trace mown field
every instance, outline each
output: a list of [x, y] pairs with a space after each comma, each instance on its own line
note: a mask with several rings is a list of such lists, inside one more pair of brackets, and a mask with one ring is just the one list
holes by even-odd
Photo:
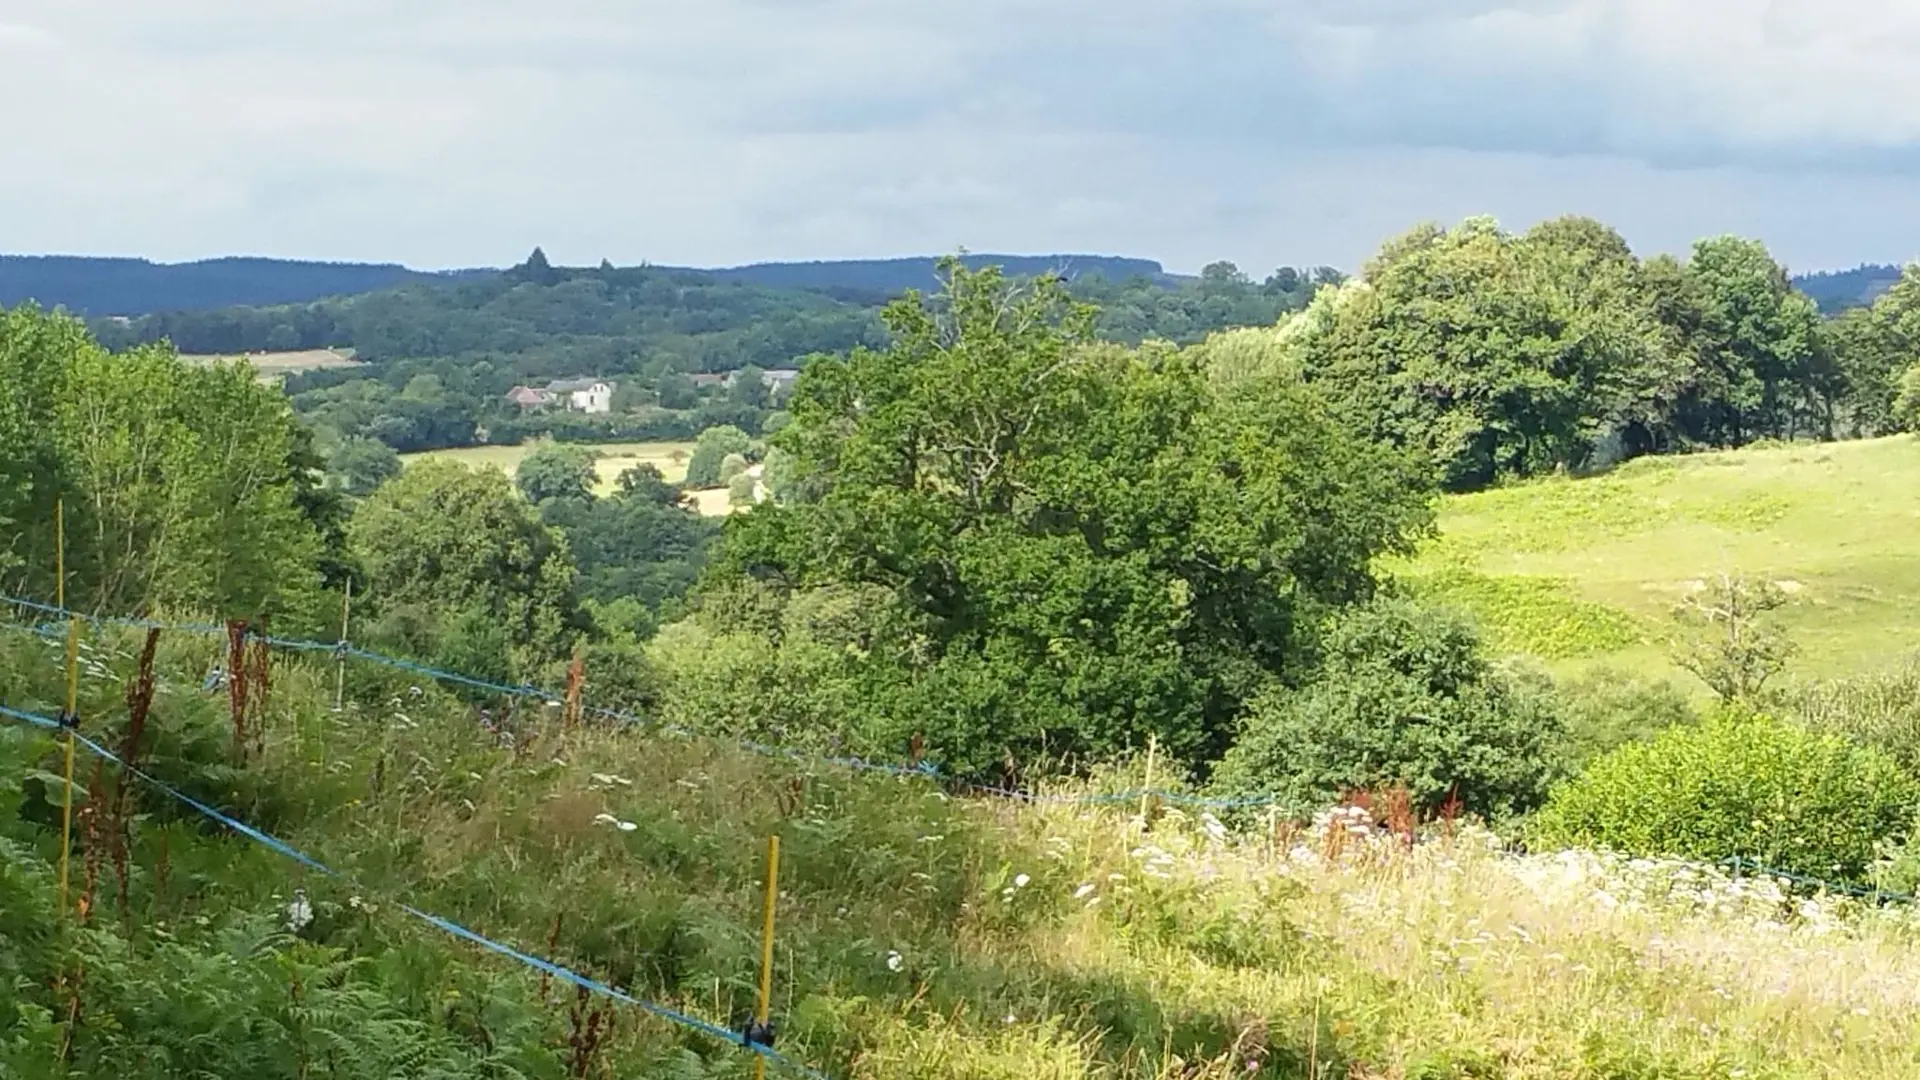
[[205, 364], [245, 359], [251, 363], [263, 382], [276, 382], [290, 374], [308, 371], [362, 366], [362, 362], [354, 359], [353, 350], [312, 349], [293, 351], [249, 354], [245, 356], [233, 355], [190, 355], [182, 357], [189, 362]]
[[[655, 465], [669, 483], [683, 482], [694, 445], [690, 442], [634, 442], [598, 444], [588, 447], [600, 455], [597, 464], [599, 495], [612, 493], [620, 473], [643, 463]], [[515, 473], [521, 461], [537, 447], [536, 442], [511, 446], [487, 446], [434, 451], [401, 456], [404, 463], [423, 459], [453, 460], [473, 467], [497, 467], [511, 476]], [[725, 512], [725, 501], [723, 497], [719, 502], [719, 512]], [[709, 512], [706, 501], [701, 501], [702, 512]]]
[[1671, 611], [1688, 589], [1717, 574], [1741, 572], [1775, 579], [1793, 599], [1778, 619], [1802, 648], [1787, 677], [1822, 677], [1897, 664], [1920, 649], [1920, 441], [1909, 435], [1866, 441], [1751, 448], [1735, 452], [1640, 459], [1599, 477], [1541, 481], [1447, 499], [1441, 507], [1439, 537], [1393, 570], [1424, 594], [1448, 600], [1475, 612], [1498, 647], [1539, 656], [1562, 673], [1607, 665], [1689, 681], [1668, 661]]

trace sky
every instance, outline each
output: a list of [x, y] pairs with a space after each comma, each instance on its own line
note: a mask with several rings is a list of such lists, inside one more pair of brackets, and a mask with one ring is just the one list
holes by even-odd
[[1611, 222], [1643, 253], [1683, 252], [1695, 237], [1731, 232], [1761, 237], [1796, 271], [1920, 258], [1920, 0], [1048, 0], [164, 0], [0, 0], [0, 100], [8, 104], [0, 161], [0, 251], [132, 255], [168, 261], [234, 254], [404, 263], [423, 268], [513, 264], [539, 244], [554, 262], [694, 265], [970, 251], [1106, 253], [1156, 258], [1178, 272], [1227, 258], [1257, 277], [1280, 265], [1356, 266], [1385, 239], [1420, 222], [1490, 214], [1512, 229], [1567, 212]]

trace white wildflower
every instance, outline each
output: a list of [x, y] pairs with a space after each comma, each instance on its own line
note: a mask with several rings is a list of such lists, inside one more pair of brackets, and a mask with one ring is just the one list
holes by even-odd
[[904, 965], [904, 960], [901, 954], [897, 951], [889, 951], [886, 958], [886, 963], [889, 970], [895, 972], [901, 971]]

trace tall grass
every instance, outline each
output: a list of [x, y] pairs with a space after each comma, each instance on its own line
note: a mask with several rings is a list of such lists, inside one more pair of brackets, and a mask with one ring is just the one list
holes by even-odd
[[[867, 1078], [1482, 1078], [1699, 1080], [1910, 1077], [1920, 1048], [1920, 956], [1912, 917], [1788, 895], [1700, 869], [1574, 854], [1514, 856], [1471, 827], [1409, 845], [1347, 815], [1296, 828], [1270, 819], [1238, 832], [1205, 815], [981, 800], [952, 798], [921, 780], [855, 776], [650, 731], [560, 730], [552, 714], [519, 712], [504, 735], [485, 730], [467, 705], [400, 680], [361, 678], [347, 710], [332, 713], [330, 668], [298, 661], [277, 668], [264, 752], [238, 769], [221, 756], [222, 703], [199, 690], [199, 654], [178, 645], [166, 656], [155, 710], [156, 772], [270, 827], [346, 875], [330, 881], [148, 801], [133, 846], [134, 951], [224, 947], [202, 925], [278, 916], [296, 887], [314, 904], [310, 943], [259, 946], [288, 952], [321, 944], [406, 976], [389, 1007], [467, 1041], [482, 1038], [448, 994], [528, 1002], [542, 1019], [521, 1021], [564, 1062], [571, 994], [393, 914], [402, 900], [722, 1024], [744, 1020], [753, 1001], [764, 837], [778, 831], [784, 845], [775, 1000], [780, 1049], [840, 1076]], [[590, 1075], [732, 1077], [751, 1071], [741, 1054], [663, 1023], [622, 1011]], [[33, 705], [58, 697], [58, 672], [48, 649], [0, 644], [0, 701]], [[111, 726], [130, 650], [103, 641], [85, 678], [88, 722]], [[47, 820], [11, 825], [47, 849]]]

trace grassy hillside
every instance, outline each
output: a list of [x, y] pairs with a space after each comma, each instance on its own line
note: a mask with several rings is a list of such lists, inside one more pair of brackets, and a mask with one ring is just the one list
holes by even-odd
[[1439, 535], [1411, 563], [1395, 567], [1420, 589], [1474, 610], [1500, 646], [1541, 656], [1563, 670], [1608, 664], [1681, 677], [1667, 660], [1668, 613], [1688, 589], [1723, 571], [1763, 574], [1779, 582], [1794, 600], [1779, 616], [1804, 652], [1788, 669], [1789, 676], [1822, 676], [1889, 666], [1920, 648], [1920, 442], [1903, 436], [1868, 441], [1753, 448], [1736, 452], [1639, 459], [1601, 477], [1524, 484], [1450, 499], [1443, 504]]
[[[1790, 917], [1773, 887], [1673, 867], [1619, 864], [1583, 855], [1503, 856], [1471, 829], [1410, 848], [1331, 819], [1307, 830], [1228, 830], [1208, 816], [1170, 811], [1147, 825], [1131, 803], [1107, 808], [952, 798], [921, 780], [859, 775], [648, 731], [560, 731], [551, 713], [512, 716], [503, 740], [442, 691], [354, 669], [345, 711], [331, 711], [332, 670], [322, 657], [278, 661], [260, 749], [238, 768], [224, 762], [225, 699], [199, 689], [219, 643], [171, 635], [162, 651], [149, 771], [315, 854], [344, 876], [327, 879], [141, 791], [133, 834], [129, 914], [115, 923], [111, 866], [76, 862], [76, 889], [97, 900], [96, 935], [123, 925], [126, 944], [87, 955], [73, 1060], [130, 1077], [162, 1074], [167, 1057], [89, 1057], [140, 1036], [199, 1054], [285, 1054], [283, 1069], [257, 1064], [245, 1075], [294, 1076], [328, 1061], [339, 1075], [529, 1076], [743, 1078], [752, 1068], [741, 1052], [624, 1007], [584, 1063], [576, 1021], [590, 1002], [400, 913], [402, 902], [724, 1026], [744, 1018], [754, 988], [763, 837], [777, 831], [784, 843], [775, 1004], [781, 1050], [836, 1077], [1011, 1080], [1268, 1078], [1686, 1080], [1908, 1077], [1920, 1044], [1920, 973], [1906, 916], [1809, 903]], [[25, 802], [0, 896], [48, 902], [57, 815], [35, 794], [58, 759], [52, 739], [0, 723], [7, 792]], [[60, 692], [56, 646], [11, 633], [0, 639], [0, 703], [46, 711]], [[111, 741], [133, 653], [131, 639], [89, 643], [82, 689], [88, 732]], [[268, 1017], [238, 1039], [231, 1014], [159, 1003], [205, 993], [244, 963]], [[364, 1073], [348, 1064], [416, 1037], [421, 1025], [450, 1034], [429, 1062]], [[294, 889], [304, 889], [316, 919], [298, 932], [271, 932]], [[124, 982], [148, 954], [172, 964], [165, 982]], [[54, 994], [29, 981], [17, 990], [37, 1002]], [[25, 1042], [3, 1049], [24, 1064], [35, 1049]]]

